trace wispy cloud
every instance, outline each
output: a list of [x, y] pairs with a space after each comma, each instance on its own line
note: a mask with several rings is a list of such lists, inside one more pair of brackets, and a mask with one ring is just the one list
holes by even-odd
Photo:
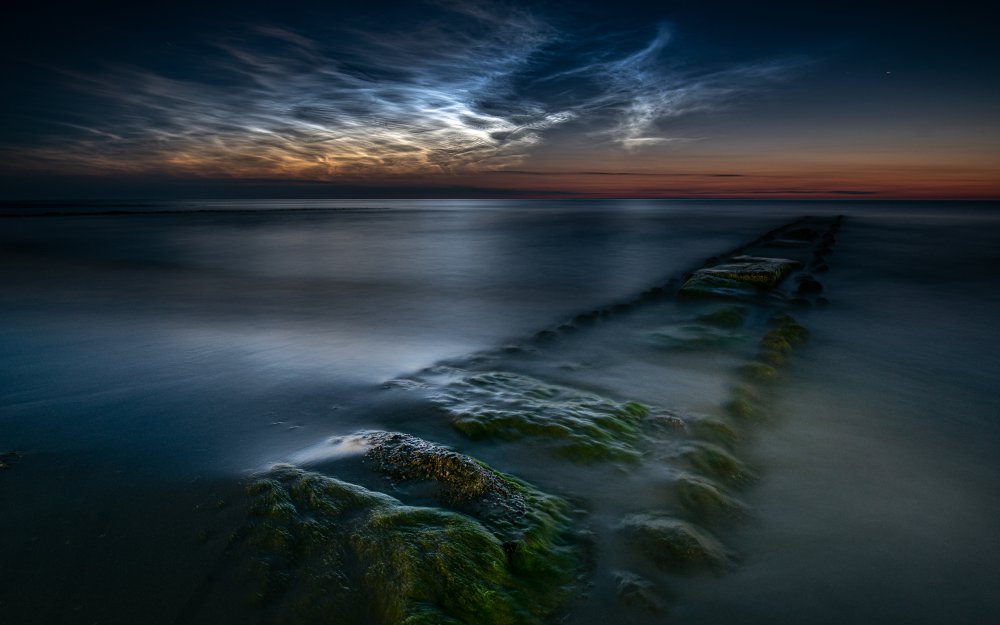
[[[70, 75], [73, 88], [90, 95], [95, 105], [63, 123], [68, 131], [15, 151], [16, 163], [23, 167], [81, 172], [157, 172], [183, 176], [259, 178], [338, 179], [388, 174], [453, 173], [492, 171], [516, 167], [559, 126], [574, 124], [605, 142], [631, 150], [685, 138], [669, 136], [662, 123], [685, 114], [723, 106], [735, 96], [786, 74], [789, 64], [762, 64], [710, 70], [685, 68], [670, 59], [670, 32], [661, 27], [643, 48], [615, 54], [601, 48], [577, 60], [560, 59], [562, 70], [552, 70], [560, 43], [572, 37], [528, 11], [481, 2], [450, 4], [447, 19], [431, 19], [395, 30], [344, 28], [326, 37], [269, 25], [250, 29], [243, 35], [213, 42], [214, 53], [193, 71], [177, 75], [120, 67], [101, 75]], [[559, 84], [558, 90], [537, 87], [546, 84]]]
[[577, 114], [597, 116], [603, 123], [596, 124], [596, 133], [632, 151], [663, 143], [693, 141], [699, 139], [671, 135], [663, 127], [663, 123], [691, 113], [721, 109], [730, 105], [737, 96], [772, 87], [803, 63], [803, 59], [749, 63], [720, 68], [689, 66], [679, 61], [671, 45], [672, 33], [668, 26], [660, 24], [656, 33], [643, 48], [618, 57], [607, 58], [605, 51], [596, 51], [596, 59], [553, 77], [557, 79], [589, 79], [602, 87], [576, 107]]

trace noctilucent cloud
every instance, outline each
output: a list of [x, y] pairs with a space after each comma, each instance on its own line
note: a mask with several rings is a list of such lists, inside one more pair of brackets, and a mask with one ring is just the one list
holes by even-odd
[[523, 3], [472, 1], [338, 5], [250, 4], [48, 7], [34, 5], [16, 10], [4, 29], [4, 81], [10, 88], [0, 129], [1, 183], [8, 197], [43, 198], [74, 195], [220, 195], [558, 197], [1000, 197], [1000, 84], [995, 40], [973, 12], [900, 12], [867, 4], [863, 8], [734, 3]]

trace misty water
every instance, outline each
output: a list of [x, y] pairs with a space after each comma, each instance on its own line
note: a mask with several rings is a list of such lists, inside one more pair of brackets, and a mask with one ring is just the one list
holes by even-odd
[[[266, 623], [266, 616], [231, 577], [225, 543], [244, 518], [243, 484], [279, 461], [309, 465], [310, 453], [332, 438], [365, 429], [402, 431], [453, 447], [583, 506], [595, 541], [593, 566], [565, 616], [565, 623], [886, 623], [990, 623], [1000, 611], [1000, 405], [995, 382], [1000, 379], [1000, 207], [993, 203], [629, 201], [507, 201], [172, 202], [114, 206], [5, 207], [0, 222], [0, 452], [19, 451], [0, 474], [0, 621], [12, 623]], [[776, 388], [769, 422], [756, 428], [739, 453], [760, 479], [737, 493], [752, 513], [748, 520], [711, 529], [735, 558], [725, 571], [682, 574], [658, 570], [614, 533], [617, 518], [654, 507], [667, 477], [653, 462], [634, 470], [617, 463], [567, 464], [532, 446], [468, 440], [452, 429], [430, 391], [410, 391], [391, 380], [428, 380], [427, 367], [508, 371], [614, 398], [642, 401], [683, 415], [716, 413], [754, 342], [696, 350], [669, 349], [660, 338], [686, 315], [685, 306], [670, 297], [616, 307], [798, 217], [845, 215], [822, 287], [827, 304], [793, 312], [811, 334]], [[616, 596], [613, 571], [632, 570], [651, 580], [663, 602], [659, 613], [622, 604]], [[533, 337], [589, 310], [617, 310], [601, 322], [542, 342]]]

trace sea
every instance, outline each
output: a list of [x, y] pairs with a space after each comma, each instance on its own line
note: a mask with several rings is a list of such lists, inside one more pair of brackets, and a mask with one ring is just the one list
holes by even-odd
[[[267, 623], [272, 616], [228, 577], [230, 538], [244, 521], [244, 484], [279, 463], [296, 463], [324, 441], [367, 429], [403, 432], [434, 440], [581, 505], [594, 538], [593, 561], [559, 623], [783, 624], [994, 623], [1000, 614], [1000, 208], [997, 202], [626, 200], [243, 200], [3, 204], [0, 214], [0, 457], [0, 620], [11, 625], [96, 624]], [[737, 494], [752, 513], [746, 521], [711, 530], [734, 556], [726, 571], [662, 572], [615, 536], [617, 518], [655, 507], [665, 477], [652, 469], [632, 473], [620, 464], [556, 462], [544, 449], [464, 438], [433, 405], [393, 383], [442, 366], [496, 368], [622, 400], [636, 400], [683, 415], [716, 411], [751, 344], [679, 350], [668, 338], [684, 309], [674, 298], [642, 299], [649, 289], [666, 288], [710, 259], [798, 219], [843, 217], [822, 283], [822, 299], [792, 312], [811, 334], [782, 373], [768, 421], [755, 427], [739, 453], [759, 478]], [[624, 604], [614, 585], [622, 569], [642, 574], [660, 600], [644, 607]], [[570, 332], [581, 313], [613, 310], [597, 324]]]

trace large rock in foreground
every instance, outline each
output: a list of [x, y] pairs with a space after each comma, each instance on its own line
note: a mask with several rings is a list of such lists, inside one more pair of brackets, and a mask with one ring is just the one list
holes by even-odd
[[463, 455], [405, 434], [367, 433], [371, 440], [367, 460], [376, 462], [376, 470], [397, 480], [438, 483], [449, 508], [412, 506], [386, 494], [284, 464], [249, 484], [250, 518], [244, 538], [263, 575], [260, 597], [277, 622], [294, 624], [381, 625], [438, 623], [476, 625], [534, 624], [548, 622], [573, 592], [580, 561], [571, 537], [567, 503]]

